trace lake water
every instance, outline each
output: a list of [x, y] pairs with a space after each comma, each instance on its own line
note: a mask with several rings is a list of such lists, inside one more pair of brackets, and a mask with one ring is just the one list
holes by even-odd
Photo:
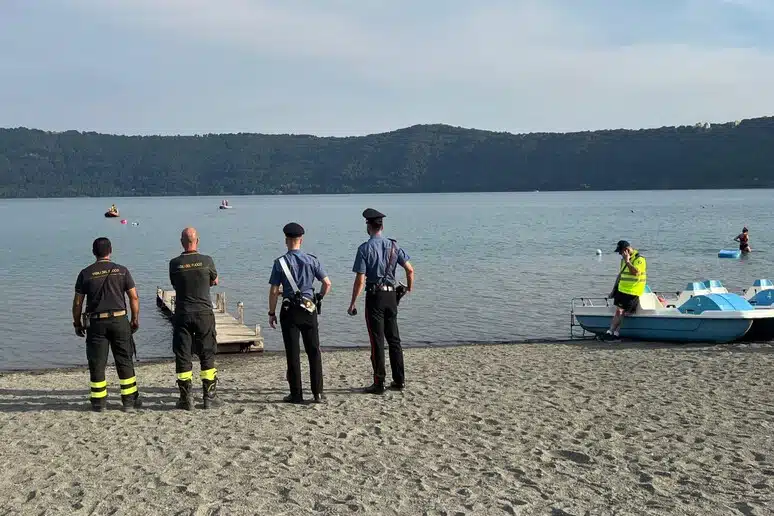
[[[729, 290], [742, 290], [758, 278], [774, 278], [774, 210], [771, 190], [710, 191], [499, 193], [229, 197], [232, 210], [218, 210], [219, 197], [0, 200], [0, 273], [2, 292], [0, 299], [0, 370], [85, 364], [84, 341], [73, 334], [70, 311], [76, 275], [93, 260], [90, 243], [97, 236], [108, 236], [114, 244], [113, 260], [130, 268], [141, 296], [141, 329], [136, 335], [139, 359], [171, 356], [171, 327], [155, 306], [155, 287], [168, 288], [167, 261], [180, 252], [180, 229], [191, 224], [199, 230], [201, 251], [213, 256], [220, 274], [220, 285], [213, 291], [225, 291], [232, 314], [238, 300], [244, 301], [246, 324], [261, 324], [267, 350], [282, 350], [281, 334], [267, 325], [268, 279], [273, 259], [284, 252], [283, 224], [296, 220], [306, 228], [304, 249], [321, 259], [334, 286], [325, 301], [320, 326], [322, 344], [327, 347], [366, 346], [368, 341], [363, 318], [346, 315], [353, 277], [351, 269], [357, 246], [367, 238], [361, 211], [370, 206], [387, 214], [385, 233], [405, 247], [416, 270], [416, 290], [401, 303], [400, 332], [406, 345], [568, 338], [570, 301], [573, 296], [603, 296], [609, 292], [617, 272], [618, 258], [613, 252], [617, 239], [626, 238], [648, 258], [649, 283], [655, 291], [677, 291], [691, 280], [720, 279]], [[717, 259], [718, 249], [739, 247], [733, 239], [745, 224], [750, 228], [752, 254], [739, 260]], [[113, 201], [133, 227], [102, 216]]]

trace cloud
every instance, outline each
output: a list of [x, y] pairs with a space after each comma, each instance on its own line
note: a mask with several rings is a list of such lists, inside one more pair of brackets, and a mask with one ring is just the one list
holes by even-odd
[[[119, 39], [105, 44], [126, 47], [143, 37], [155, 43], [162, 54], [172, 47], [188, 55], [190, 62], [250, 85], [250, 92], [236, 84], [218, 85], [214, 76], [198, 78], [176, 63], [178, 77], [158, 78], [174, 83], [179, 96], [195, 98], [197, 92], [222, 87], [225, 99], [186, 116], [186, 125], [225, 131], [229, 122], [213, 109], [230, 114], [234, 130], [311, 132], [341, 134], [381, 131], [415, 123], [440, 122], [513, 132], [669, 125], [759, 116], [774, 112], [774, 59], [766, 22], [774, 11], [762, 0], [658, 0], [622, 3], [616, 0], [482, 0], [474, 3], [462, 0], [393, 0], [308, 2], [301, 0], [71, 0], [81, 16], [112, 29]], [[153, 99], [157, 127], [167, 127], [175, 109], [176, 98]], [[133, 81], [150, 72], [140, 63], [132, 63]], [[102, 120], [93, 120], [93, 127], [105, 126]], [[262, 97], [260, 104], [245, 95]], [[235, 106], [249, 106], [240, 112]]]

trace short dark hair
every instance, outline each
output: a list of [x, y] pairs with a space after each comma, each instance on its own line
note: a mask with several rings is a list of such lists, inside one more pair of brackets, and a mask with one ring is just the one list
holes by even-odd
[[107, 256], [112, 253], [112, 245], [110, 240], [106, 237], [100, 237], [93, 240], [92, 251], [96, 258], [102, 258]]
[[367, 224], [371, 229], [375, 231], [379, 231], [382, 230], [383, 226], [383, 222], [376, 222], [372, 220], [367, 220]]

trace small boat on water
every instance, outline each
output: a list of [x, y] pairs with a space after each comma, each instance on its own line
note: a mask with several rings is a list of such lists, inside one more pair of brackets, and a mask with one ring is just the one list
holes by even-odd
[[232, 207], [233, 206], [229, 205], [228, 200], [223, 200], [220, 205], [219, 208], [220, 209], [231, 209]]
[[114, 218], [115, 217], [119, 217], [120, 215], [118, 211], [108, 211], [103, 215], [106, 217]]
[[[689, 283], [684, 291], [675, 293], [678, 299], [672, 301], [654, 292], [647, 286], [634, 313], [625, 317], [619, 330], [622, 338], [646, 341], [692, 343], [725, 343], [743, 340], [771, 340], [774, 336], [774, 309], [770, 306], [756, 306], [739, 294], [729, 293], [718, 280], [709, 280]], [[609, 327], [616, 308], [610, 298], [576, 298], [572, 300], [571, 325], [571, 336], [575, 326], [580, 326], [584, 331], [601, 336]]]

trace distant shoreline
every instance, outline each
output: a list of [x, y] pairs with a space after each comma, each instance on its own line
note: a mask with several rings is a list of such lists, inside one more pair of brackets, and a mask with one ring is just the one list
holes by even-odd
[[442, 124], [421, 124], [382, 133], [342, 138], [245, 133], [192, 136], [121, 136], [78, 131], [52, 132], [22, 128], [0, 130], [0, 168], [6, 181], [0, 186], [1, 198], [144, 196], [267, 194], [272, 195], [386, 193], [460, 193], [487, 192], [664, 190], [774, 187], [770, 164], [774, 159], [774, 117], [760, 117], [715, 124], [703, 122], [692, 125], [633, 130], [615, 129], [576, 132], [516, 134], [463, 128]]
[[217, 199], [228, 198], [310, 196], [358, 196], [387, 195], [454, 195], [477, 194], [522, 194], [589, 193], [659, 192], [660, 193], [672, 191], [679, 192], [759, 191], [774, 190], [772, 186], [726, 188], [718, 187], [696, 188], [631, 189], [593, 189], [559, 190], [544, 189], [539, 191], [531, 190], [503, 190], [481, 191], [403, 191], [399, 192], [387, 191], [358, 192], [350, 193], [343, 192], [335, 193], [272, 193], [250, 194], [228, 193], [200, 194], [165, 194], [143, 195], [93, 196], [72, 196], [26, 197], [22, 196], [12, 197], [0, 195], [0, 201], [15, 200], [58, 200], [81, 199], [146, 199], [169, 198], [212, 198]]

